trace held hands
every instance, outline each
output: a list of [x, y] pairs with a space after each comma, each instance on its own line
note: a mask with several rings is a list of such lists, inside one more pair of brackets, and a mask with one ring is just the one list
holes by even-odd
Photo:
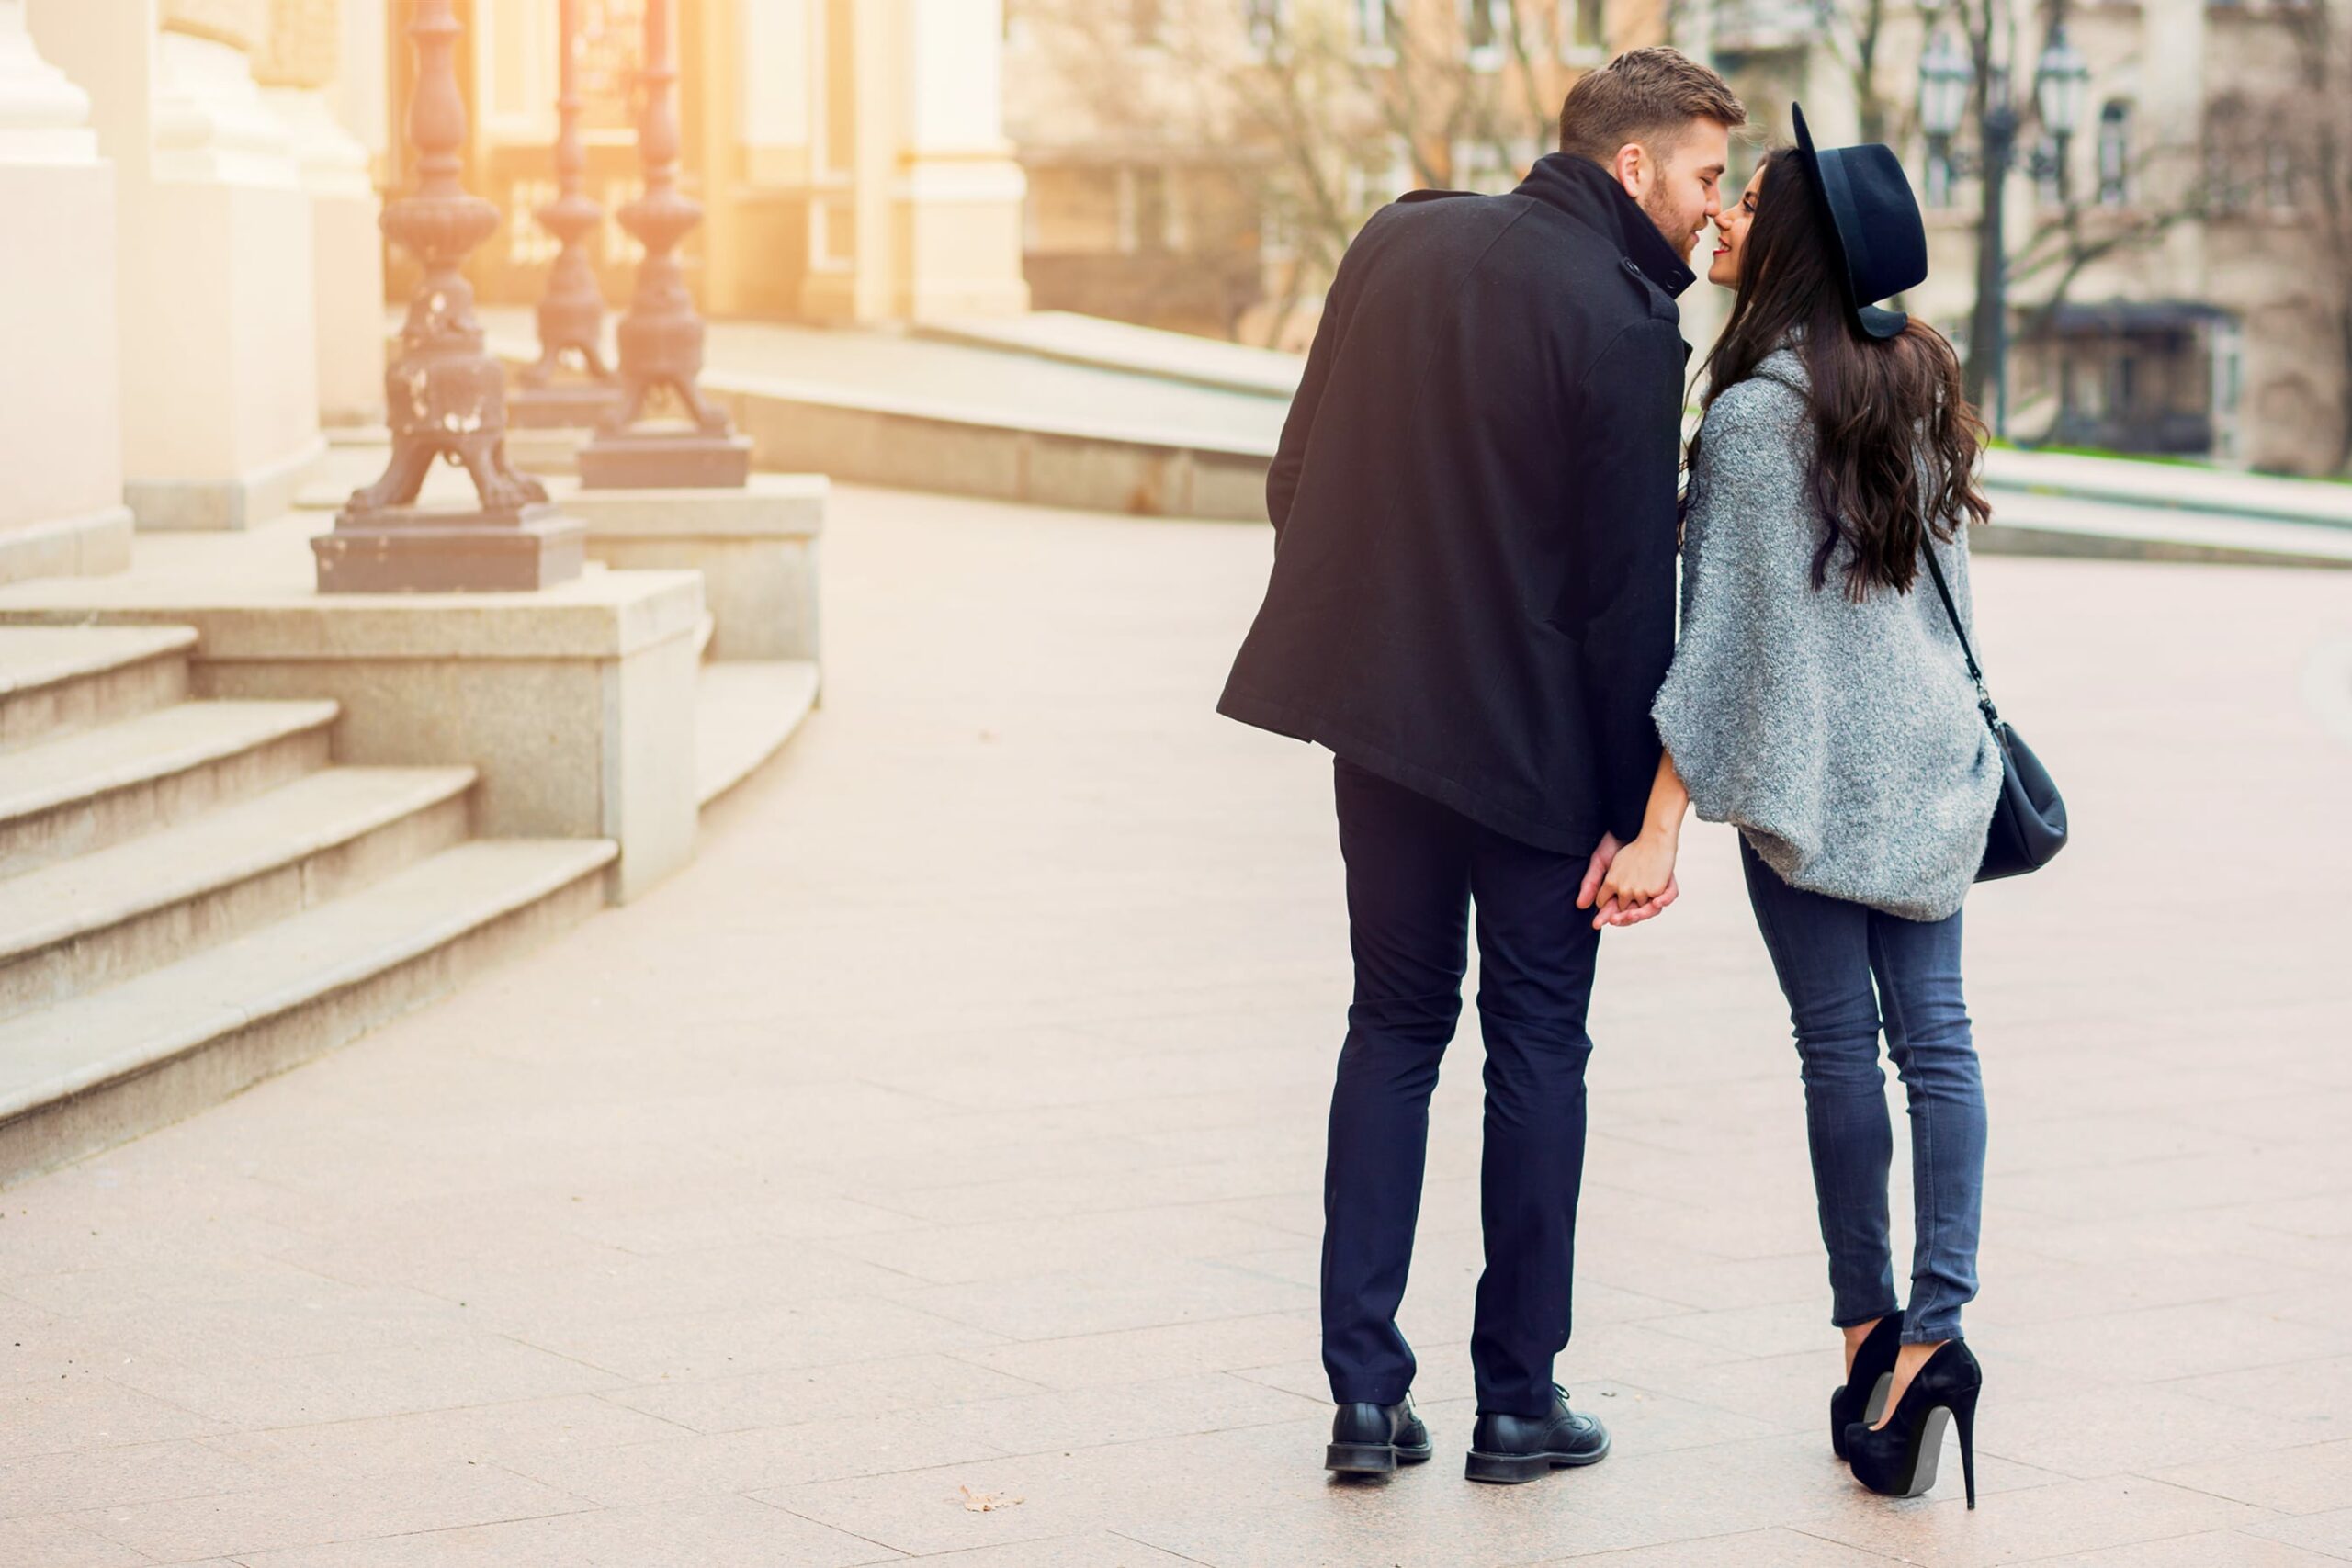
[[1594, 928], [1633, 925], [1653, 918], [1679, 899], [1679, 886], [1673, 874], [1677, 852], [1676, 834], [1652, 827], [1646, 829], [1631, 845], [1622, 845], [1613, 834], [1605, 835], [1591, 858], [1578, 895], [1577, 908], [1595, 909]]
[[1633, 925], [1653, 918], [1675, 902], [1679, 893], [1674, 872], [1680, 826], [1689, 804], [1689, 793], [1669, 752], [1662, 748], [1641, 832], [1630, 845], [1623, 845], [1612, 834], [1605, 835], [1592, 856], [1580, 888], [1577, 908], [1595, 909], [1594, 928]]

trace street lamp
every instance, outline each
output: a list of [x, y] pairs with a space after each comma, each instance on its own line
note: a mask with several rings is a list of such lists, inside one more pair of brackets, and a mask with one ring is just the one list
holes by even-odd
[[[2026, 116], [2010, 94], [2007, 70], [1995, 65], [1985, 85], [1979, 126], [1981, 145], [1973, 154], [1953, 147], [1975, 79], [1974, 64], [1949, 33], [1939, 31], [1920, 59], [1919, 107], [1930, 153], [1928, 184], [1931, 204], [1945, 203], [1953, 176], [1973, 171], [1982, 176], [1984, 207], [1979, 231], [1976, 306], [1972, 322], [1968, 396], [1982, 406], [1987, 386], [1992, 389], [1994, 434], [2006, 434], [2007, 354], [2006, 257], [2004, 229], [2006, 177], [2018, 158], [2015, 141]], [[2031, 107], [2051, 144], [2029, 150], [2025, 164], [2035, 179], [2054, 179], [2063, 197], [2066, 185], [2067, 149], [2085, 106], [2089, 82], [2088, 63], [2066, 38], [2063, 23], [2053, 23], [2036, 64]]]
[[2066, 136], [2084, 115], [2090, 74], [2086, 60], [2066, 37], [2063, 25], [2054, 25], [2036, 66], [2036, 101], [2041, 122], [2056, 136]]
[[1950, 142], [1962, 122], [1973, 75], [1970, 62], [1949, 32], [1938, 31], [1920, 61], [1920, 118], [1930, 146], [1927, 175], [1930, 206], [1949, 204], [1951, 169]]

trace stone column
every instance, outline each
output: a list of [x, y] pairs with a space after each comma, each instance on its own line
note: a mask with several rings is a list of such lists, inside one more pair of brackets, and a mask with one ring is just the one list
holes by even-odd
[[329, 426], [376, 426], [383, 420], [384, 282], [377, 195], [369, 179], [369, 152], [337, 119], [328, 91], [341, 71], [341, 23], [339, 0], [272, 0], [269, 32], [254, 73], [291, 138], [303, 187], [311, 197], [315, 328], [321, 419]]
[[122, 504], [118, 349], [114, 318], [116, 249], [113, 174], [99, 155], [85, 95], [38, 52], [27, 26], [24, 0], [0, 0], [0, 211], [7, 212], [13, 238], [0, 248], [0, 333], [14, 368], [0, 383], [0, 583], [29, 577], [119, 570], [128, 565], [131, 514]]
[[394, 113], [390, 96], [390, 64], [389, 0], [342, 0], [339, 9], [341, 39], [337, 72], [326, 93], [339, 123], [366, 151], [379, 179], [385, 176], [375, 162], [388, 157]]
[[905, 0], [905, 144], [899, 152], [891, 197], [893, 243], [899, 262], [891, 301], [892, 314], [906, 320], [1021, 313], [1028, 309], [1029, 294], [1023, 272], [1023, 220], [1026, 179], [1001, 129], [1002, 0]]
[[322, 445], [319, 430], [310, 205], [286, 130], [253, 80], [250, 57], [268, 35], [267, 0], [27, 0], [32, 33], [46, 55], [89, 92], [100, 150], [115, 164], [120, 256], [117, 290], [126, 498], [142, 528], [236, 528], [279, 515]]
[[851, 145], [832, 150], [833, 160], [850, 171], [854, 262], [849, 275], [812, 275], [804, 291], [804, 305], [814, 316], [869, 321], [1020, 313], [1030, 302], [1022, 265], [1025, 178], [1001, 128], [1001, 0], [874, 0], [847, 8], [848, 49], [816, 65], [833, 107], [846, 107]]

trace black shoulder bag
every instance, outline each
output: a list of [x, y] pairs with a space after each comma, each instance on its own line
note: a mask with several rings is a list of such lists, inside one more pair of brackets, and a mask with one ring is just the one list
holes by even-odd
[[1976, 880], [1984, 881], [2027, 874], [2044, 865], [2064, 847], [2069, 833], [2064, 799], [2045, 769], [2021, 737], [2000, 717], [1991, 698], [1930, 539], [1922, 551], [1960, 645], [1978, 696], [1978, 704], [2002, 754], [2004, 777]]

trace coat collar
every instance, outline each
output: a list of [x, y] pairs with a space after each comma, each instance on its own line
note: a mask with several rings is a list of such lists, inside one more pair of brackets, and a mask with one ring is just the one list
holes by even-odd
[[1757, 362], [1750, 375], [1774, 380], [1802, 394], [1809, 393], [1810, 378], [1802, 353], [1802, 337], [1793, 332], [1778, 345]]
[[1601, 166], [1578, 155], [1553, 152], [1539, 158], [1515, 192], [1543, 202], [1602, 234], [1647, 278], [1670, 296], [1679, 296], [1695, 279], [1695, 275], [1638, 205]]

